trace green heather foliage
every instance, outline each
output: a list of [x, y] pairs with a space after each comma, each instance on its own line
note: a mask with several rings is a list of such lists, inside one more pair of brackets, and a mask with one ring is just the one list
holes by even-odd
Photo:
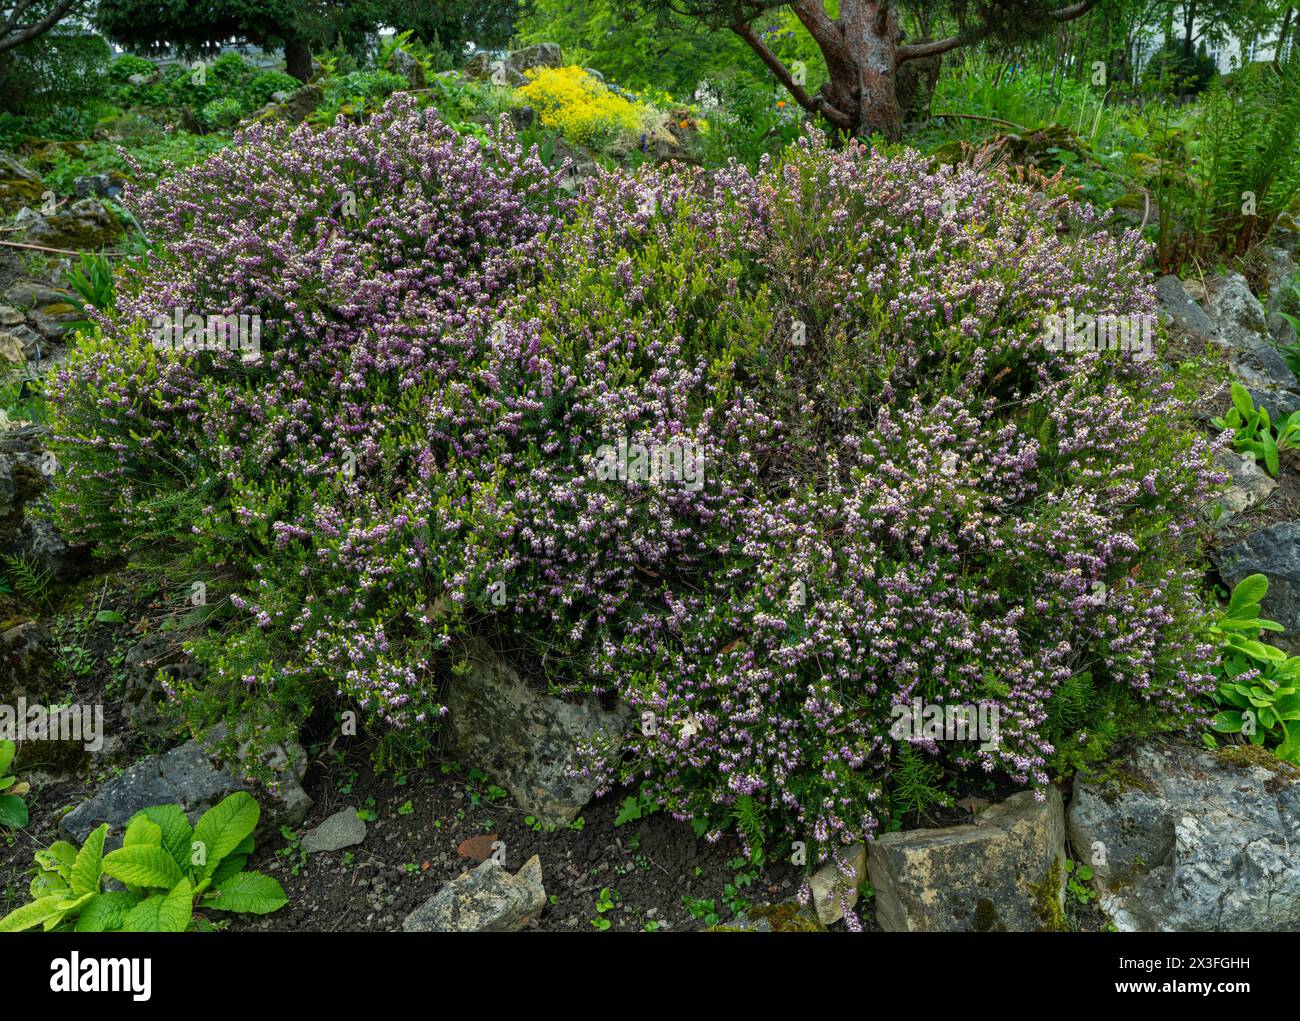
[[[626, 781], [715, 840], [736, 822], [749, 848], [807, 838], [825, 855], [878, 829], [892, 804], [929, 799], [930, 774], [994, 771], [1030, 787], [1127, 733], [1204, 725], [1199, 700], [1213, 685], [1195, 557], [1195, 509], [1220, 477], [1161, 363], [1117, 351], [1052, 350], [1044, 342], [1044, 318], [1063, 313], [1154, 315], [1141, 238], [1104, 229], [1096, 214], [1005, 170], [937, 167], [918, 152], [831, 151], [813, 134], [758, 167], [598, 174], [574, 200], [503, 130], [468, 140], [400, 95], [368, 122], [312, 131], [257, 126], [213, 158], [128, 201], [160, 251], [119, 277], [116, 309], [97, 333], [83, 334], [53, 388], [60, 477], [53, 499], [65, 534], [171, 572], [182, 600], [195, 580], [207, 584], [210, 631], [192, 644], [208, 675], [173, 692], [195, 723], [274, 717], [292, 729], [320, 702], [359, 709], [389, 751], [426, 749], [470, 639], [505, 644], [559, 692], [594, 690], [623, 698], [641, 723], [621, 750], [582, 748], [582, 767], [605, 792]], [[261, 353], [156, 350], [148, 327], [173, 311], [262, 315]], [[890, 735], [891, 709], [912, 703], [991, 706], [1001, 722], [993, 744]], [[676, 456], [676, 479], [610, 475], [620, 444]], [[906, 790], [892, 782], [899, 759], [908, 764]]]
[[[62, 840], [35, 854], [36, 873], [29, 887], [33, 900], [0, 919], [0, 932], [15, 932], [40, 926], [46, 931], [107, 932], [177, 932], [211, 928], [203, 911], [268, 914], [287, 904], [285, 893], [276, 879], [243, 868], [254, 849], [253, 835], [261, 812], [254, 797], [237, 791], [212, 808], [192, 827], [182, 809], [172, 804], [140, 810], [128, 823], [121, 848], [104, 853], [108, 823], [93, 830], [80, 849]], [[104, 878], [117, 880], [126, 890], [104, 890]]]

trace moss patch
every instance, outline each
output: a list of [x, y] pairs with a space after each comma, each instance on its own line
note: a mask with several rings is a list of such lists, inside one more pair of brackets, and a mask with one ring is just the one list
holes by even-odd
[[801, 913], [799, 906], [791, 901], [779, 904], [751, 908], [748, 913], [751, 917], [767, 920], [774, 932], [815, 932], [824, 931], [824, 928], [817, 919]]
[[1033, 898], [1033, 909], [1043, 923], [1040, 931], [1062, 932], [1068, 929], [1060, 899], [1060, 894], [1063, 877], [1062, 863], [1059, 856], [1055, 856], [1042, 881], [1038, 884], [1030, 884], [1029, 889]]
[[1224, 747], [1216, 751], [1215, 756], [1219, 763], [1226, 766], [1234, 766], [1239, 768], [1260, 767], [1268, 770], [1282, 777], [1290, 779], [1300, 778], [1300, 769], [1276, 756], [1262, 745], [1241, 744]]

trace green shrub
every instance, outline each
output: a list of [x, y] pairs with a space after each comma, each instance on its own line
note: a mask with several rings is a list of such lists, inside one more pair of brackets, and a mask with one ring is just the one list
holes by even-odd
[[[129, 820], [121, 849], [103, 853], [109, 826], [105, 822], [90, 834], [80, 849], [62, 840], [35, 855], [36, 873], [29, 887], [33, 900], [0, 919], [0, 932], [20, 931], [40, 926], [46, 931], [107, 932], [177, 932], [212, 928], [202, 912], [269, 914], [288, 903], [282, 887], [274, 878], [243, 869], [254, 848], [253, 835], [261, 813], [253, 796], [237, 791], [205, 813], [192, 828], [182, 808], [171, 804], [143, 809]], [[115, 879], [126, 886], [125, 891], [103, 890], [103, 879]]]
[[[1234, 586], [1228, 605], [1215, 624], [1212, 632], [1222, 651], [1218, 682], [1212, 698], [1218, 710], [1212, 722], [1213, 731], [1272, 749], [1278, 758], [1300, 765], [1300, 658], [1258, 640], [1263, 631], [1283, 631], [1279, 623], [1261, 618], [1261, 603], [1268, 590], [1268, 579], [1263, 574], [1253, 574]], [[1217, 743], [1212, 735], [1206, 735], [1206, 744], [1214, 748]]]
[[16, 829], [26, 826], [29, 818], [27, 806], [22, 797], [30, 789], [28, 784], [19, 782], [15, 776], [9, 774], [8, 770], [15, 756], [16, 746], [14, 741], [7, 739], [0, 739], [0, 826]]

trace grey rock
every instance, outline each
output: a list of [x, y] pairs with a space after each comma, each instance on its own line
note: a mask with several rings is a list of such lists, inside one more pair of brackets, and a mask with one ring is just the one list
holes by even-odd
[[399, 75], [406, 79], [411, 89], [417, 90], [425, 88], [427, 83], [422, 65], [412, 54], [402, 48], [396, 48], [390, 53], [385, 68], [390, 72]]
[[1057, 929], [1064, 896], [1065, 828], [1061, 794], [1054, 787], [1041, 803], [1032, 792], [1021, 792], [983, 811], [973, 824], [887, 833], [872, 842], [868, 856], [868, 874], [875, 890], [878, 922], [885, 931], [1036, 931]]
[[[24, 323], [0, 331], [0, 337], [10, 338], [17, 347], [23, 361], [31, 360], [44, 353], [44, 349], [51, 346], [48, 342], [43, 343], [44, 338], [41, 332], [33, 329]], [[36, 316], [35, 310], [31, 315]]]
[[84, 175], [76, 178], [73, 185], [74, 193], [78, 198], [86, 198], [101, 197], [115, 199], [122, 191], [122, 185], [120, 180], [107, 173], [101, 173], [92, 175]]
[[[94, 569], [91, 547], [85, 544], [70, 545], [58, 534], [48, 517], [28, 513], [21, 525], [6, 536], [0, 524], [0, 539], [10, 552], [23, 557], [36, 564], [39, 569], [49, 572], [54, 581], [66, 583], [85, 577]], [[31, 506], [44, 510], [47, 503], [42, 499]]]
[[481, 51], [471, 56], [463, 68], [463, 73], [472, 80], [482, 80], [488, 78], [492, 70], [492, 59], [488, 53]]
[[1253, 533], [1242, 541], [1219, 551], [1217, 557], [1221, 575], [1228, 584], [1234, 586], [1249, 574], [1262, 573], [1269, 578], [1269, 590], [1262, 603], [1262, 615], [1281, 624], [1286, 630], [1268, 635], [1272, 643], [1293, 654], [1300, 654], [1300, 521], [1277, 524]]
[[[1278, 484], [1248, 455], [1242, 455], [1223, 447], [1215, 451], [1215, 464], [1230, 476], [1229, 482], [1223, 491], [1203, 509], [1202, 517], [1220, 527], [1225, 526], [1242, 513], [1260, 504], [1276, 491]], [[1213, 510], [1216, 506], [1219, 512], [1216, 520]]]
[[833, 860], [820, 868], [810, 879], [813, 906], [822, 925], [829, 925], [843, 918], [846, 906], [851, 911], [858, 901], [858, 888], [867, 877], [867, 851], [864, 845], [858, 844], [846, 849], [836, 849], [833, 853]]
[[25, 309], [40, 305], [74, 301], [71, 292], [30, 280], [20, 280], [9, 286], [4, 293], [4, 299], [7, 304]]
[[324, 89], [318, 84], [306, 84], [294, 92], [281, 106], [281, 112], [292, 123], [299, 124], [305, 121], [320, 105], [324, 99]]
[[1069, 816], [1069, 836], [1081, 860], [1092, 862], [1101, 908], [1121, 931], [1300, 931], [1300, 771], [1268, 755], [1242, 755], [1240, 748], [1215, 753], [1185, 742], [1153, 741], [1136, 746], [1105, 769], [1106, 781], [1076, 780]]
[[559, 68], [563, 66], [561, 47], [554, 42], [542, 42], [510, 53], [505, 62], [505, 71], [508, 84], [519, 87], [529, 81], [523, 72], [536, 68]]
[[10, 305], [6, 305], [0, 304], [0, 327], [10, 327], [21, 325], [24, 321], [24, 315], [20, 310]]
[[[58, 340], [68, 333], [74, 322], [83, 318], [82, 312], [77, 308], [65, 309], [57, 304], [32, 309], [27, 316], [28, 322], [35, 332], [48, 340]], [[34, 346], [28, 351], [29, 357], [35, 354]]]
[[[312, 803], [301, 787], [306, 757], [301, 748], [281, 749], [278, 761], [273, 755], [270, 765], [277, 770], [278, 790], [274, 795], [258, 790], [223, 766], [217, 766], [203, 745], [192, 739], [165, 753], [144, 758], [104, 785], [91, 799], [78, 806], [59, 821], [60, 832], [79, 843], [97, 826], [107, 821], [118, 841], [129, 819], [142, 808], [164, 804], [178, 804], [194, 822], [207, 810], [236, 790], [252, 791], [262, 809], [258, 832], [262, 835], [277, 832], [279, 825], [299, 826]], [[219, 739], [220, 733], [209, 735], [213, 741]]]
[[1267, 311], [1274, 312], [1283, 309], [1291, 298], [1291, 283], [1297, 272], [1297, 265], [1291, 253], [1281, 246], [1266, 244], [1255, 247], [1255, 254], [1262, 264], [1268, 292]]
[[544, 824], [561, 824], [573, 820], [594, 794], [594, 781], [574, 779], [570, 774], [578, 744], [585, 741], [620, 742], [627, 717], [626, 707], [612, 712], [602, 709], [597, 698], [568, 702], [533, 691], [510, 665], [489, 650], [479, 647], [472, 654], [469, 674], [452, 678], [448, 700], [447, 728], [453, 753], [465, 764], [478, 767], [508, 789], [522, 809], [536, 816]]
[[1264, 308], [1250, 290], [1245, 278], [1236, 272], [1223, 276], [1212, 276], [1206, 280], [1207, 312], [1215, 327], [1213, 342], [1224, 350], [1230, 370], [1249, 390], [1256, 404], [1266, 407], [1274, 418], [1300, 409], [1300, 396], [1295, 391], [1297, 380], [1271, 340]]
[[1201, 307], [1187, 294], [1182, 282], [1177, 276], [1167, 275], [1157, 279], [1155, 286], [1158, 308], [1178, 330], [1204, 341], [1210, 340], [1216, 332], [1214, 324]]
[[122, 235], [121, 224], [98, 199], [86, 198], [75, 201], [65, 209], [60, 209], [48, 215], [37, 214], [32, 218], [17, 217], [14, 223], [22, 222], [24, 228], [23, 237], [29, 243], [75, 251], [103, 248]]
[[13, 706], [21, 698], [31, 703], [43, 703], [54, 693], [53, 654], [49, 635], [39, 623], [28, 621], [8, 628], [0, 633], [0, 677], [4, 677], [4, 685], [0, 693], [0, 701]]
[[365, 822], [358, 817], [356, 809], [349, 807], [336, 812], [303, 836], [301, 845], [304, 851], [311, 853], [332, 852], [355, 846], [363, 842], [367, 834]]
[[541, 913], [547, 901], [539, 857], [534, 854], [513, 877], [493, 858], [487, 859], [474, 869], [461, 875], [408, 915], [401, 926], [405, 932], [494, 932], [517, 931]]
[[127, 650], [124, 663], [125, 681], [122, 703], [123, 716], [133, 731], [156, 738], [170, 738], [182, 732], [183, 727], [169, 707], [164, 680], [194, 682], [202, 676], [202, 668], [190, 660], [176, 641], [166, 633], [156, 632], [144, 637]]

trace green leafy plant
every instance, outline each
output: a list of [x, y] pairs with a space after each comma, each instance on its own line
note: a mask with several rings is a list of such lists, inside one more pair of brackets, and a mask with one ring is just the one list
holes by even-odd
[[20, 783], [15, 776], [9, 774], [9, 768], [16, 754], [16, 744], [10, 740], [0, 740], [0, 826], [18, 829], [27, 825], [29, 815], [27, 806], [22, 796], [30, 790], [28, 783]]
[[718, 925], [720, 919], [716, 909], [716, 903], [714, 899], [704, 899], [694, 898], [689, 895], [683, 895], [683, 905], [694, 918], [702, 920], [708, 926]]
[[1226, 416], [1214, 419], [1212, 424], [1217, 428], [1234, 430], [1233, 445], [1235, 450], [1251, 454], [1258, 461], [1262, 461], [1268, 473], [1275, 478], [1280, 470], [1279, 450], [1300, 448], [1300, 414], [1294, 412], [1281, 418], [1274, 425], [1266, 408], [1256, 406], [1251, 396], [1244, 386], [1234, 380], [1230, 387], [1232, 406]]
[[53, 576], [52, 571], [42, 567], [24, 554], [0, 554], [0, 561], [5, 565], [6, 573], [20, 596], [32, 603], [38, 603], [49, 606], [48, 592]]
[[931, 805], [951, 803], [951, 795], [942, 790], [943, 770], [938, 763], [929, 760], [909, 744], [904, 744], [901, 748], [898, 767], [893, 779], [891, 794], [891, 803], [896, 812], [923, 814]]
[[626, 798], [615, 817], [614, 824], [617, 827], [645, 818], [658, 811], [660, 807], [656, 801], [648, 796], [642, 791], [637, 794]]
[[[268, 914], [287, 904], [285, 893], [276, 879], [243, 868], [254, 848], [253, 835], [261, 813], [255, 799], [245, 792], [236, 792], [212, 808], [192, 828], [180, 806], [165, 805], [146, 808], [132, 817], [125, 831], [123, 847], [104, 854], [108, 823], [92, 831], [80, 849], [62, 840], [35, 855], [36, 873], [29, 890], [34, 899], [0, 920], [0, 932], [25, 930], [40, 926], [46, 931], [79, 931], [180, 932], [212, 928], [199, 911]], [[105, 876], [125, 885], [125, 890], [103, 890]]]
[[[1223, 648], [1219, 682], [1211, 698], [1219, 709], [1212, 722], [1213, 731], [1253, 744], [1269, 746], [1279, 758], [1300, 765], [1300, 728], [1291, 729], [1300, 718], [1300, 658], [1257, 640], [1262, 631], [1282, 631], [1281, 624], [1260, 617], [1260, 604], [1268, 590], [1268, 579], [1262, 574], [1249, 575], [1235, 586], [1224, 614], [1211, 628], [1211, 637]], [[1213, 735], [1207, 735], [1207, 745], [1216, 745]]]
[[1093, 879], [1094, 872], [1090, 865], [1067, 859], [1064, 867], [1067, 874], [1067, 892], [1081, 905], [1086, 905], [1098, 895], [1086, 884]]
[[281, 835], [286, 841], [286, 846], [276, 851], [276, 856], [285, 860], [288, 865], [291, 875], [298, 876], [308, 860], [308, 852], [302, 847], [300, 835], [294, 830], [287, 826], [281, 826]]

